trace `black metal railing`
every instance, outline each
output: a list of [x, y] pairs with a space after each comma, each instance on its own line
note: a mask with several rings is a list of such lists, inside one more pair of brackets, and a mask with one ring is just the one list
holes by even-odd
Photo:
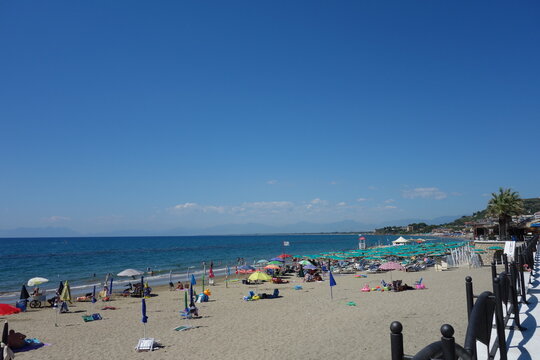
[[[415, 355], [405, 355], [404, 350], [402, 330], [403, 325], [395, 320], [391, 325], [391, 348], [392, 360], [425, 360], [434, 358], [445, 360], [455, 360], [457, 355], [462, 360], [477, 360], [478, 355], [476, 346], [477, 341], [486, 345], [487, 359], [494, 359], [498, 353], [500, 360], [507, 360], [506, 328], [521, 331], [525, 330], [520, 321], [519, 312], [519, 303], [527, 303], [526, 295], [527, 291], [523, 272], [534, 270], [534, 253], [536, 252], [539, 239], [538, 234], [515, 249], [513, 261], [509, 262], [507, 255], [503, 256], [504, 271], [498, 273], [495, 263], [491, 264], [493, 291], [485, 291], [478, 296], [474, 295], [472, 279], [469, 275], [465, 280], [468, 323], [463, 347], [456, 343], [453, 336], [454, 332], [452, 326], [446, 324], [441, 327], [441, 340], [427, 346]], [[494, 319], [495, 320], [496, 338], [490, 346]], [[513, 326], [507, 326], [511, 320], [515, 321]]]

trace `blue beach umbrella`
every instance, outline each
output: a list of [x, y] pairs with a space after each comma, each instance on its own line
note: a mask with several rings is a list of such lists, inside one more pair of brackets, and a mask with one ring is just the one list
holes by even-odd
[[196, 281], [194, 274], [191, 274], [191, 284], [192, 286], [197, 284]]
[[146, 338], [146, 324], [148, 320], [148, 316], [146, 314], [146, 303], [144, 298], [142, 298], [142, 318], [141, 320], [143, 324], [144, 328], [144, 330], [143, 337]]

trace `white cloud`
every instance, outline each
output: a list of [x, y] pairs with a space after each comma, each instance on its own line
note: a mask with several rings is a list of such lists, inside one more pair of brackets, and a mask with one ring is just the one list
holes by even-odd
[[340, 202], [336, 205], [340, 207], [347, 206], [347, 203], [345, 202]]
[[278, 181], [276, 180], [268, 180], [266, 183], [270, 185], [278, 184], [277, 183]]
[[174, 207], [175, 210], [190, 209], [197, 208], [198, 206], [198, 204], [197, 203], [193, 203], [187, 202], [188, 203], [180, 204], [179, 204], [175, 206]]
[[368, 200], [369, 199], [363, 198], [357, 198], [356, 201], [359, 202], [364, 202]]
[[46, 222], [50, 223], [54, 223], [70, 221], [71, 219], [71, 218], [63, 216], [53, 216], [43, 219]]
[[392, 203], [396, 201], [393, 199], [388, 199], [383, 202], [387, 204]]
[[383, 207], [385, 208], [383, 209], [396, 209], [397, 207], [396, 206], [388, 205]]
[[402, 191], [402, 197], [410, 199], [420, 198], [441, 200], [446, 198], [447, 194], [441, 191], [435, 187], [428, 188], [417, 188], [410, 190], [406, 190]]

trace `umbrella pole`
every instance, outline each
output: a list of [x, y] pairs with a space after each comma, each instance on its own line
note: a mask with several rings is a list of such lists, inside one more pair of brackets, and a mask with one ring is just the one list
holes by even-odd
[[330, 286], [331, 294], [331, 300], [333, 300], [333, 295], [332, 286]]

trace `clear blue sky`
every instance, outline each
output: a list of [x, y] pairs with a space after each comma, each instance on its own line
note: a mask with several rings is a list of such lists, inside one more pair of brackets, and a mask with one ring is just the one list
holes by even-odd
[[540, 2], [511, 3], [506, 1], [346, 1], [342, 2], [314, 1], [33, 1], [0, 1], [0, 228], [64, 226], [83, 232], [129, 229], [151, 229], [253, 222], [275, 225], [305, 221], [320, 223], [351, 219], [362, 222], [468, 214], [486, 207], [487, 195], [502, 186], [514, 189], [524, 197], [538, 197], [540, 113]]

